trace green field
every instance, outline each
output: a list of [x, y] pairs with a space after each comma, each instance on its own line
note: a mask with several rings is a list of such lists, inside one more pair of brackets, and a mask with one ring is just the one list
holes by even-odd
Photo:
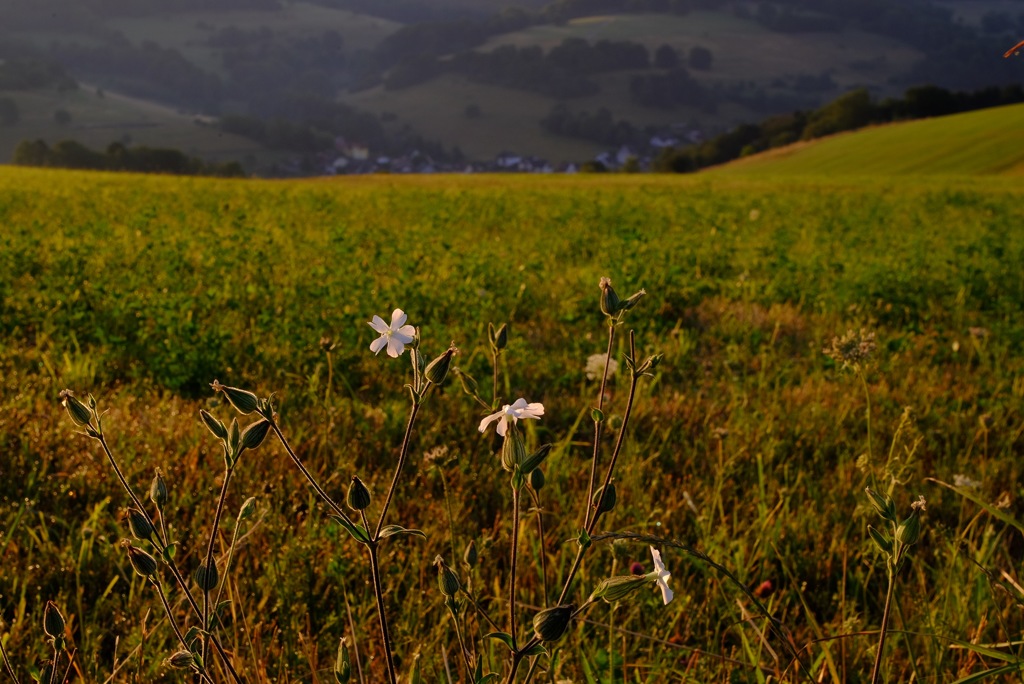
[[[408, 361], [370, 355], [370, 318], [402, 307], [419, 330], [428, 359], [454, 341], [461, 351], [454, 361], [492, 391], [486, 324], [511, 323], [497, 393], [545, 403], [544, 419], [529, 422], [528, 440], [558, 444], [544, 466], [544, 542], [539, 541], [535, 512], [523, 508], [518, 610], [523, 628], [549, 597], [537, 566], [544, 557], [549, 585], [559, 587], [574, 554], [598, 388], [584, 373], [587, 357], [605, 350], [607, 327], [598, 309], [600, 276], [610, 276], [622, 296], [644, 286], [648, 293], [619, 330], [613, 353], [622, 362], [627, 329], [635, 329], [638, 355], [665, 354], [654, 376], [641, 384], [615, 479], [619, 502], [600, 527], [672, 539], [706, 553], [759, 598], [792, 639], [812, 680], [868, 682], [885, 595], [885, 570], [865, 528], [879, 523], [862, 492], [867, 484], [892, 491], [902, 517], [920, 494], [928, 499], [922, 539], [900, 573], [882, 681], [948, 681], [1019, 660], [1024, 409], [1024, 195], [1017, 178], [877, 175], [819, 180], [772, 173], [766, 165], [756, 175], [520, 177], [379, 177], [277, 182], [145, 177], [0, 168], [0, 631], [20, 678], [48, 654], [40, 625], [46, 600], [62, 606], [75, 655], [74, 681], [183, 681], [161, 662], [178, 646], [154, 592], [134, 573], [117, 541], [130, 535], [122, 516], [127, 499], [96, 443], [78, 434], [57, 400], [61, 388], [96, 394], [111, 447], [133, 485], [144, 492], [158, 466], [171, 489], [166, 514], [187, 574], [204, 554], [223, 468], [219, 447], [196, 417], [200, 407], [227, 421], [234, 413], [207, 385], [214, 380], [278, 396], [281, 425], [298, 454], [336, 497], [356, 474], [371, 488], [375, 516], [398, 456], [408, 408]], [[359, 649], [364, 682], [386, 681], [373, 596], [361, 550], [333, 523], [274, 439], [245, 457], [231, 483], [216, 549], [222, 570], [237, 510], [249, 495], [258, 500], [224, 584], [228, 606], [220, 636], [247, 682], [331, 681], [335, 650], [342, 635]], [[483, 410], [450, 381], [425, 403], [394, 509], [394, 521], [428, 535], [382, 547], [385, 599], [401, 673], [418, 662], [426, 681], [464, 681], [458, 646], [430, 563], [442, 553], [501, 627], [506, 619], [511, 520], [508, 478], [495, 454], [500, 442], [476, 432]], [[667, 682], [806, 681], [747, 593], [711, 567], [666, 544], [661, 547], [677, 597], [667, 606], [646, 587], [630, 601], [593, 607], [552, 650], [535, 681]], [[596, 542], [569, 597], [578, 605], [605, 576], [626, 574], [634, 560], [652, 570], [646, 544]], [[822, 353], [833, 337], [861, 327], [875, 333], [878, 347], [861, 380]], [[469, 609], [465, 633], [490, 670], [505, 671], [509, 653]], [[603, 464], [609, 457], [629, 389], [624, 364], [608, 386]], [[473, 539], [481, 561], [471, 573], [451, 559]], [[185, 625], [195, 622], [167, 579], [172, 613]], [[329, 374], [322, 336], [334, 342]], [[949, 639], [997, 646], [964, 648]], [[211, 658], [215, 681], [229, 681]]]
[[907, 176], [1021, 174], [1024, 170], [1024, 105], [1010, 105], [944, 117], [880, 126], [777, 149], [723, 166], [718, 171], [725, 174], [764, 175], [861, 175], [867, 177], [883, 175]]

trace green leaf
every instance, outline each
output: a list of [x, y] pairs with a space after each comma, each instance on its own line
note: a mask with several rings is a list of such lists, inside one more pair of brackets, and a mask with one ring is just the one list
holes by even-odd
[[416, 529], [407, 529], [397, 525], [388, 525], [383, 527], [378, 538], [383, 539], [394, 536], [403, 535], [407, 535], [416, 536], [425, 539], [428, 537], [420, 530]]
[[345, 529], [356, 541], [367, 545], [370, 541], [368, 533], [359, 525], [352, 523], [338, 515], [329, 516]]
[[550, 452], [553, 446], [552, 444], [546, 444], [541, 446], [538, 450], [525, 459], [521, 465], [521, 470], [524, 476], [528, 475], [534, 470], [542, 464]]
[[498, 681], [500, 678], [498, 674], [494, 673], [489, 673], [475, 680], [475, 684], [486, 684], [493, 681]]
[[1017, 662], [1002, 666], [996, 668], [975, 673], [959, 679], [951, 684], [968, 684], [981, 681], [990, 677], [1018, 672], [1022, 669], [1022, 663]]
[[173, 542], [175, 543], [168, 544], [164, 549], [162, 554], [165, 562], [169, 563], [175, 558], [177, 542]]
[[494, 632], [484, 635], [483, 639], [493, 638], [503, 642], [508, 647], [510, 651], [514, 652], [515, 650], [512, 637], [510, 634], [502, 632]]
[[183, 638], [185, 643], [191, 651], [196, 652], [201, 646], [201, 638], [204, 634], [203, 630], [196, 626], [193, 626], [188, 629]]
[[538, 643], [525, 651], [524, 655], [528, 657], [532, 657], [542, 655], [548, 655], [547, 649], [543, 645]]
[[976, 495], [968, 491], [934, 478], [926, 478], [929, 480], [947, 488], [978, 505], [991, 515], [996, 518], [1013, 527], [1024, 534], [1024, 525], [1006, 513], [992, 505], [984, 501]]

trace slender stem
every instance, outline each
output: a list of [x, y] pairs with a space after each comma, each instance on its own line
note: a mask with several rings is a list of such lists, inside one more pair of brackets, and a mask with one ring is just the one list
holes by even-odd
[[867, 440], [868, 458], [870, 464], [873, 458], [872, 447], [872, 433], [871, 410], [871, 402], [869, 389], [867, 383], [865, 371], [861, 370], [859, 374], [864, 391], [866, 402], [866, 407], [865, 412], [867, 432]]
[[333, 381], [333, 365], [331, 352], [328, 350], [326, 353], [328, 372], [327, 385], [324, 398], [325, 408], [329, 404]]
[[[129, 495], [138, 510], [142, 513], [149, 523], [151, 527], [156, 528], [153, 520], [149, 513], [126, 479], [113, 456], [102, 431], [96, 439], [99, 441], [106, 455], [111, 466], [123, 487]], [[161, 540], [163, 544], [166, 544], [166, 540]]]
[[411, 409], [401, 449], [399, 460], [396, 466], [394, 475], [383, 505], [376, 529], [372, 537], [375, 542], [378, 538], [382, 529], [402, 471], [406, 462], [414, 426], [421, 405], [421, 400], [414, 400]]
[[512, 664], [508, 675], [506, 679], [506, 684], [513, 684], [520, 664], [524, 656], [521, 651], [517, 650], [512, 653]]
[[871, 678], [871, 684], [877, 684], [879, 679], [885, 641], [895, 586], [895, 569], [889, 569], [888, 576], [888, 586], [880, 632], [879, 642]]
[[455, 628], [461, 651], [463, 656], [466, 669], [466, 676], [467, 680], [471, 678], [473, 670], [471, 664], [468, 650], [459, 623], [458, 618], [453, 605], [449, 605], [449, 609]]
[[501, 628], [497, 624], [482, 608], [477, 601], [474, 595], [469, 588], [464, 586], [461, 590], [465, 596], [469, 599], [472, 605], [477, 612], [490, 626], [495, 632], [500, 632]]
[[452, 559], [452, 564], [456, 563], [457, 558], [455, 544], [455, 530], [449, 490], [446, 476], [443, 470], [439, 467], [437, 471], [442, 481], [443, 490], [449, 527], [450, 541], [450, 548]]
[[499, 356], [497, 352], [492, 352], [492, 409], [497, 407], [498, 395], [498, 384], [499, 364], [498, 362]]
[[59, 656], [59, 652], [55, 644], [53, 650], [54, 653], [49, 681], [49, 684], [57, 684], [57, 669]]
[[[233, 465], [226, 468], [222, 486], [215, 511], [215, 515], [208, 545], [205, 561], [205, 571], [208, 575], [212, 563], [214, 546], [226, 498], [229, 483], [233, 470]], [[209, 607], [209, 590], [203, 586], [202, 620], [203, 630], [210, 632]], [[203, 641], [202, 656], [205, 663], [208, 652], [209, 638], [208, 636]]]
[[228, 553], [223, 572], [225, 581], [219, 583], [217, 593], [213, 605], [215, 610], [220, 605], [220, 601], [233, 557], [233, 553], [237, 542], [240, 525], [240, 520], [236, 519], [233, 529], [231, 542], [229, 546]]
[[[584, 521], [584, 527], [589, 526], [592, 509], [591, 505], [593, 497], [600, 449], [600, 443], [603, 426], [603, 420], [595, 420], [594, 441], [587, 497], [584, 501], [585, 516]], [[603, 412], [604, 401], [609, 367], [615, 332], [615, 325], [610, 323], [608, 345], [597, 405], [598, 410]]]
[[334, 512], [345, 520], [351, 523], [351, 519], [343, 508], [330, 497], [306, 468], [290, 446], [287, 440], [277, 424], [273, 419], [270, 424], [276, 435], [291, 459], [313, 489]]
[[8, 674], [15, 684], [20, 684], [18, 677], [16, 675], [7, 653], [4, 647], [2, 638], [0, 638], [0, 656], [2, 659]]
[[389, 631], [385, 611], [376, 544], [367, 544], [371, 567], [371, 573], [377, 605], [380, 625], [388, 672], [388, 679], [391, 684], [397, 684], [398, 678], [393, 657]]
[[[163, 605], [169, 622], [182, 647], [186, 650], [190, 650], [189, 645], [187, 644], [174, 619], [172, 611], [161, 585], [158, 580], [151, 580], [151, 582], [156, 589]], [[201, 678], [212, 683], [212, 680], [205, 671], [200, 671], [199, 674]]]
[[538, 666], [540, 661], [540, 657], [538, 656], [531, 661], [530, 668], [527, 672], [525, 684], [529, 684]]
[[531, 495], [535, 504], [540, 550], [540, 573], [542, 584], [542, 589], [544, 600], [544, 607], [548, 609], [549, 605], [548, 586], [547, 581], [545, 543], [545, 531], [543, 521], [543, 516], [539, 499], [539, 493], [531, 488]]
[[513, 507], [510, 580], [509, 585], [509, 634], [511, 635], [513, 652], [517, 650], [516, 600], [516, 581], [519, 533], [519, 527], [520, 489], [513, 486]]

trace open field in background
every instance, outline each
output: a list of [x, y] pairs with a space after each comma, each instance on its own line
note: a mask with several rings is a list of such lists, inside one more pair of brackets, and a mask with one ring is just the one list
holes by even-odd
[[[111, 142], [123, 142], [138, 145], [179, 149], [187, 154], [214, 161], [235, 161], [258, 160], [265, 163], [283, 157], [251, 140], [218, 130], [212, 123], [199, 125], [195, 117], [149, 101], [105, 91], [101, 98], [94, 87], [83, 84], [80, 89], [61, 93], [53, 91], [36, 91], [2, 92], [3, 96], [12, 98], [18, 106], [20, 117], [19, 123], [0, 127], [0, 162], [9, 163], [18, 144], [23, 141], [41, 138], [51, 145], [62, 140], [72, 139], [95, 149], [104, 150]], [[54, 116], [57, 109], [65, 109], [71, 116], [71, 124], [62, 126], [56, 123]]]
[[949, 116], [880, 126], [780, 148], [739, 160], [716, 169], [713, 173], [754, 175], [861, 175], [867, 177], [882, 175], [910, 176], [995, 174], [1018, 175], [1024, 172], [1024, 105], [1010, 105]]
[[[487, 379], [486, 322], [511, 321], [511, 338], [501, 396], [544, 402], [547, 412], [529, 438], [561, 444], [544, 468], [548, 566], [555, 584], [570, 563], [591, 430], [585, 419], [597, 390], [583, 375], [587, 356], [603, 351], [605, 328], [597, 308], [599, 276], [609, 275], [622, 295], [644, 286], [649, 294], [629, 320], [641, 353], [665, 353], [657, 378], [643, 386], [617, 480], [619, 505], [601, 527], [673, 537], [707, 552], [752, 588], [771, 581], [767, 602], [823, 681], [867, 681], [886, 579], [864, 527], [876, 521], [862, 494], [866, 483], [887, 484], [886, 466], [901, 473], [894, 495], [902, 512], [918, 494], [929, 499], [924, 536], [901, 575], [888, 658], [885, 681], [947, 681], [997, 662], [952, 648], [942, 636], [993, 644], [1020, 637], [1021, 531], [929, 479], [976, 481], [972, 496], [1011, 519], [1024, 520], [1020, 485], [1024, 432], [1024, 232], [1024, 195], [1016, 179], [898, 177], [770, 180], [762, 176], [385, 177], [303, 182], [224, 181], [0, 169], [0, 508], [0, 632], [19, 665], [44, 655], [40, 619], [48, 598], [64, 606], [85, 681], [102, 681], [122, 662], [114, 681], [181, 681], [159, 663], [174, 646], [154, 596], [131, 571], [116, 541], [128, 535], [120, 513], [126, 498], [93, 445], [75, 433], [56, 400], [62, 387], [96, 394], [115, 451], [140, 489], [160, 466], [172, 491], [168, 519], [182, 542], [178, 557], [190, 570], [204, 545], [222, 463], [214, 443], [195, 417], [202, 406], [225, 420], [233, 414], [206, 387], [212, 379], [280, 396], [281, 421], [306, 462], [338, 496], [356, 473], [381, 497], [405, 426], [407, 362], [370, 356], [368, 318], [400, 306], [420, 328], [428, 357], [456, 341], [459, 367]], [[253, 681], [326, 681], [339, 636], [355, 637], [370, 682], [384, 677], [370, 589], [359, 551], [334, 527], [274, 442], [245, 457], [230, 493], [225, 535], [242, 500], [256, 495], [260, 514], [242, 546], [226, 592], [232, 601], [225, 640]], [[491, 439], [475, 432], [481, 411], [455, 385], [433, 396], [424, 409], [394, 521], [423, 529], [429, 537], [386, 547], [387, 600], [404, 672], [419, 650], [425, 681], [444, 681], [441, 647], [455, 653], [430, 560], [475, 538], [482, 555], [473, 583], [494, 616], [506, 615], [502, 591], [509, 537], [507, 482]], [[599, 606], [556, 647], [552, 679], [613, 681], [761, 681], [776, 665], [746, 598], [714, 572], [674, 551], [664, 553], [678, 597], [668, 608], [651, 592], [632, 605]], [[863, 388], [820, 351], [832, 336], [860, 326], [876, 332], [879, 348], [866, 380], [871, 400], [870, 460]], [[576, 595], [580, 600], [602, 578], [649, 559], [645, 546], [600, 546], [589, 556]], [[524, 519], [523, 620], [542, 602], [535, 520]], [[453, 497], [456, 539], [449, 539], [441, 477], [422, 457], [440, 447], [459, 459], [443, 474]], [[621, 376], [612, 383], [607, 412], [614, 426], [626, 390]], [[336, 341], [334, 382], [328, 393], [322, 335]], [[474, 637], [491, 630], [470, 620]], [[494, 641], [484, 647], [501, 667]]]

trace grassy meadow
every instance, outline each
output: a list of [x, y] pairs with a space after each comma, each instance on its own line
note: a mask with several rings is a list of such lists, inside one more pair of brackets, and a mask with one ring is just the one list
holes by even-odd
[[[804, 667], [797, 667], [737, 583], [674, 547], [661, 546], [677, 598], [667, 606], [646, 587], [630, 601], [594, 606], [550, 652], [534, 682], [639, 682], [869, 681], [885, 594], [887, 572], [865, 529], [878, 523], [863, 488], [891, 489], [902, 517], [920, 494], [928, 500], [922, 536], [899, 575], [882, 681], [946, 682], [1021, 661], [1022, 452], [1024, 448], [1024, 193], [1015, 177], [804, 177], [749, 175], [524, 177], [378, 177], [276, 182], [74, 173], [0, 167], [0, 595], [0, 637], [22, 681], [48, 655], [40, 623], [47, 599], [63, 607], [74, 655], [73, 682], [159, 682], [189, 679], [162, 662], [178, 646], [153, 591], [132, 570], [122, 548], [128, 500], [95, 442], [79, 435], [57, 400], [62, 388], [97, 396], [111, 448], [134, 486], [144, 493], [159, 466], [171, 491], [166, 513], [182, 567], [194, 570], [206, 547], [223, 471], [220, 449], [197, 418], [201, 407], [225, 421], [237, 414], [208, 386], [214, 380], [278, 397], [281, 425], [304, 462], [338, 499], [357, 474], [379, 502], [390, 481], [407, 418], [409, 361], [370, 354], [370, 317], [405, 309], [430, 359], [454, 341], [461, 351], [454, 361], [491, 393], [487, 322], [511, 326], [497, 394], [545, 403], [544, 419], [527, 422], [529, 443], [553, 442], [539, 499], [546, 533], [539, 538], [536, 506], [524, 506], [518, 601], [523, 625], [550, 599], [572, 562], [586, 480], [598, 386], [584, 374], [587, 357], [605, 350], [607, 327], [598, 308], [600, 277], [609, 276], [623, 297], [642, 287], [649, 292], [620, 328], [614, 352], [621, 362], [627, 329], [635, 329], [639, 355], [665, 354], [655, 376], [641, 384], [616, 475], [618, 503], [599, 528], [669, 538], [707, 554], [758, 597], [790, 635]], [[232, 570], [225, 580], [224, 644], [247, 682], [327, 682], [340, 636], [357, 648], [363, 682], [386, 681], [372, 588], [361, 550], [333, 522], [275, 440], [244, 457], [229, 490], [216, 550], [222, 564], [240, 504], [256, 496], [257, 515], [242, 523]], [[381, 547], [385, 595], [399, 668], [406, 676], [418, 662], [424, 681], [461, 681], [458, 648], [431, 562], [442, 553], [500, 625], [506, 617], [511, 496], [494, 435], [476, 432], [484, 411], [451, 380], [424, 404], [394, 508], [394, 521], [427, 534]], [[592, 547], [570, 597], [579, 604], [600, 580], [652, 562], [645, 544], [603, 542]], [[877, 348], [862, 379], [822, 353], [834, 336], [862, 328], [876, 334]], [[623, 365], [607, 387], [604, 463], [613, 446], [629, 384]], [[491, 670], [504, 672], [508, 653], [470, 610], [465, 629]], [[471, 573], [457, 559], [472, 540], [481, 558]], [[183, 621], [188, 611], [173, 590], [170, 606]]]

